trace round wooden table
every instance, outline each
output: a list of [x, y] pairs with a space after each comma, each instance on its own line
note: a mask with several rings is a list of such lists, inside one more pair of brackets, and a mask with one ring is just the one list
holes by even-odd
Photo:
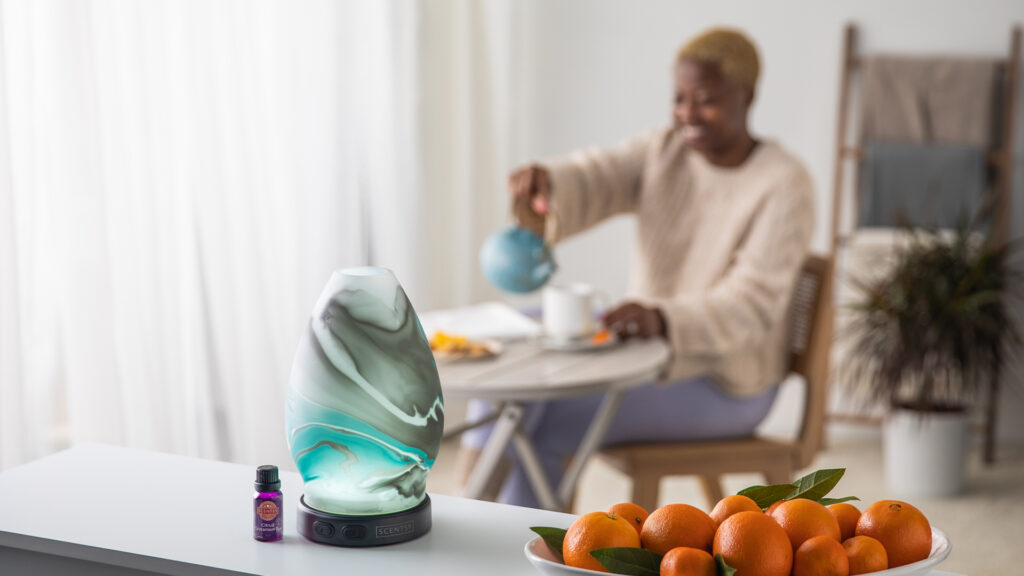
[[[446, 430], [445, 437], [457, 436], [470, 429], [495, 421], [495, 425], [471, 474], [463, 495], [472, 498], [479, 498], [493, 475], [507, 446], [512, 443], [530, 483], [543, 507], [550, 510], [564, 510], [571, 500], [576, 484], [586, 462], [601, 443], [628, 389], [657, 380], [667, 366], [670, 358], [669, 346], [661, 338], [629, 342], [600, 349], [570, 352], [547, 349], [539, 339], [505, 343], [503, 352], [493, 359], [438, 361], [438, 369], [444, 395], [449, 398], [473, 398], [492, 401], [497, 409], [488, 417]], [[577, 450], [570, 466], [556, 490], [543, 472], [535, 447], [529, 437], [520, 427], [527, 403], [537, 401], [559, 399], [604, 393], [602, 401]]]

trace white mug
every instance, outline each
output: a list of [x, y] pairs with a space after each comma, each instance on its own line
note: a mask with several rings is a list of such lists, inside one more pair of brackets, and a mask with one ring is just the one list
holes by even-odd
[[586, 284], [578, 283], [565, 286], [552, 285], [544, 289], [542, 299], [542, 317], [545, 334], [553, 339], [570, 339], [588, 336], [596, 332], [598, 325], [595, 315], [599, 312], [599, 302], [607, 306], [609, 299], [605, 294]]

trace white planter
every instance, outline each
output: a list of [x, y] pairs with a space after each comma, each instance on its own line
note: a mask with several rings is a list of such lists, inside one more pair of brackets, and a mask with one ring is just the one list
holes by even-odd
[[951, 496], [959, 493], [962, 488], [968, 448], [970, 424], [966, 412], [954, 413], [922, 413], [909, 410], [895, 409], [887, 417], [884, 429], [884, 456], [886, 480], [889, 488], [895, 495], [910, 496]]

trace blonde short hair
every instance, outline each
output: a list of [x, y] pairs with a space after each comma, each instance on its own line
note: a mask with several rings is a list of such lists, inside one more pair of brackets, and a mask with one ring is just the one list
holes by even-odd
[[725, 77], [745, 88], [754, 89], [761, 69], [757, 49], [751, 40], [739, 30], [724, 28], [714, 28], [706, 31], [688, 41], [677, 53], [676, 63], [686, 60], [694, 60], [718, 65]]

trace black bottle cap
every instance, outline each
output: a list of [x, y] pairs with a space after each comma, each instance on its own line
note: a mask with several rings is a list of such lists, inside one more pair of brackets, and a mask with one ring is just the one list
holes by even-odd
[[279, 476], [278, 467], [273, 465], [262, 465], [257, 468], [256, 482], [254, 483], [256, 491], [263, 492], [270, 492], [279, 490], [281, 486]]

